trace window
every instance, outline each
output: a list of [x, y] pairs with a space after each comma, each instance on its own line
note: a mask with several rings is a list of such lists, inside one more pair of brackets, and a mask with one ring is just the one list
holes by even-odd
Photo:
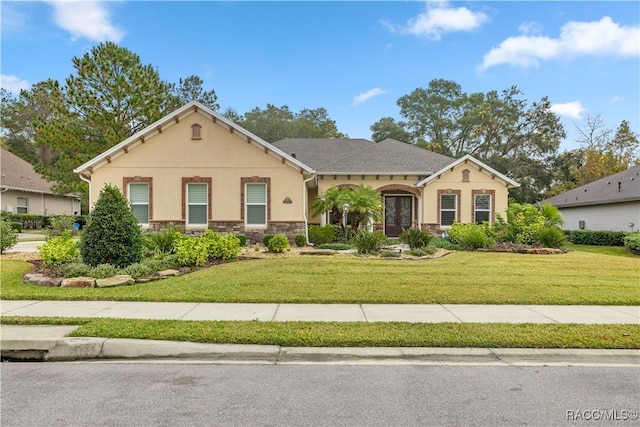
[[491, 194], [475, 194], [474, 205], [474, 219], [476, 224], [480, 224], [483, 222], [491, 222]]
[[149, 224], [149, 183], [129, 183], [129, 201], [134, 214], [140, 224]]
[[246, 214], [245, 216], [247, 225], [267, 225], [267, 185], [263, 183], [255, 183], [251, 184], [249, 182], [246, 186]]
[[204, 183], [187, 183], [187, 225], [208, 225], [208, 184]]
[[28, 213], [28, 198], [17, 197], [17, 213], [21, 214], [25, 214]]
[[442, 194], [440, 197], [440, 225], [444, 226], [448, 226], [452, 225], [457, 218], [457, 194]]

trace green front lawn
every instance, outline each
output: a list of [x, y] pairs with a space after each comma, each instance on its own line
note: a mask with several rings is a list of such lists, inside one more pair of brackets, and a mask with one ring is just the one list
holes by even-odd
[[605, 349], [640, 349], [640, 325], [528, 324], [511, 324], [447, 323], [427, 324], [405, 323], [383, 323], [267, 322], [219, 322], [163, 320], [39, 318], [12, 317], [2, 317], [1, 323], [23, 325], [48, 324], [81, 325], [71, 336], [162, 340], [210, 343], [223, 343], [318, 347], [467, 347], [490, 348], [582, 348]]
[[638, 259], [638, 256], [631, 253], [628, 249], [624, 247], [608, 246], [586, 245], [582, 245], [570, 243], [565, 243], [565, 248], [572, 251], [586, 252], [591, 253], [605, 255], [620, 256], [634, 258]]
[[2, 260], [0, 298], [6, 299], [164, 301], [290, 303], [408, 303], [493, 304], [575, 304], [598, 305], [640, 305], [640, 257], [610, 256], [576, 251], [561, 255], [534, 255], [474, 252], [454, 252], [440, 259], [416, 260], [335, 257], [280, 257], [232, 262], [202, 270], [184, 276], [134, 286], [106, 289], [82, 289], [48, 288], [22, 284], [21, 278], [30, 265], [22, 261]]

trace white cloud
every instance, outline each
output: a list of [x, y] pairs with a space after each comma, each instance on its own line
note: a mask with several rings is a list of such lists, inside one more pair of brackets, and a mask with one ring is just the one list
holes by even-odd
[[612, 103], [614, 103], [618, 102], [622, 100], [622, 97], [621, 97], [617, 95], [613, 97], [612, 97], [610, 101]]
[[57, 25], [71, 34], [73, 42], [82, 38], [97, 42], [111, 41], [117, 43], [123, 38], [123, 32], [112, 24], [109, 11], [103, 2], [95, 1], [62, 1], [58, 0], [47, 2], [54, 8], [54, 20]]
[[506, 38], [498, 47], [493, 48], [484, 56], [480, 69], [485, 70], [493, 66], [504, 64], [518, 65], [524, 68], [534, 66], [539, 66], [539, 61], [560, 58], [569, 58], [583, 56], [598, 56], [631, 57], [640, 55], [640, 26], [622, 26], [612, 21], [611, 17], [603, 17], [600, 21], [586, 22], [570, 22], [562, 26], [559, 37], [554, 39], [546, 36], [524, 35]]
[[14, 94], [19, 94], [22, 89], [27, 89], [31, 86], [29, 82], [12, 75], [8, 75], [2, 74], [0, 77], [0, 86], [10, 92]]
[[526, 22], [520, 25], [518, 29], [520, 33], [524, 35], [533, 34], [537, 34], [542, 32], [542, 27], [540, 23], [533, 21], [529, 22]]
[[352, 105], [355, 106], [372, 98], [378, 95], [380, 95], [388, 93], [388, 91], [380, 88], [375, 88], [360, 94], [354, 98]]
[[451, 8], [447, 1], [437, 1], [433, 2], [428, 2], [426, 11], [411, 19], [403, 26], [395, 26], [383, 20], [382, 24], [393, 32], [399, 32], [412, 35], [425, 37], [435, 40], [440, 40], [443, 33], [451, 32], [472, 31], [488, 20], [488, 16], [481, 12], [475, 12], [465, 7]]
[[574, 119], [582, 119], [582, 113], [587, 109], [578, 101], [573, 101], [568, 103], [560, 104], [554, 104], [550, 107], [551, 111], [561, 116], [565, 116]]

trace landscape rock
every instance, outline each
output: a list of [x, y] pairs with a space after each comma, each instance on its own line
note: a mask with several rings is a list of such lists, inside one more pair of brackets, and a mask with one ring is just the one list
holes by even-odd
[[98, 279], [95, 281], [98, 288], [102, 288], [122, 286], [129, 286], [134, 284], [135, 280], [129, 275], [116, 275], [111, 277], [103, 279]]
[[60, 287], [63, 280], [63, 278], [57, 278], [43, 277], [43, 278], [35, 283], [39, 286], [54, 287]]
[[49, 278], [44, 275], [39, 273], [29, 273], [24, 276], [24, 280], [29, 283], [39, 284], [37, 283], [40, 281]]
[[157, 274], [161, 277], [167, 277], [178, 276], [181, 274], [180, 271], [173, 269], [166, 269], [168, 270], [159, 271]]
[[96, 280], [91, 277], [77, 277], [73, 278], [67, 278], [62, 281], [61, 287], [66, 287], [87, 288], [91, 288], [95, 287]]

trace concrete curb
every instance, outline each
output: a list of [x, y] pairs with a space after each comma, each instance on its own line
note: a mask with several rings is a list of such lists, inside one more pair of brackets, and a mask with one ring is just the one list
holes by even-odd
[[640, 350], [541, 349], [432, 348], [400, 348], [396, 347], [366, 348], [283, 347], [272, 345], [212, 344], [167, 341], [95, 338], [63, 338], [55, 340], [1, 340], [1, 357], [10, 360], [66, 361], [95, 360], [131, 360], [135, 361], [168, 360], [192, 362], [271, 364], [476, 364], [502, 366], [567, 366], [608, 365], [640, 367]]

